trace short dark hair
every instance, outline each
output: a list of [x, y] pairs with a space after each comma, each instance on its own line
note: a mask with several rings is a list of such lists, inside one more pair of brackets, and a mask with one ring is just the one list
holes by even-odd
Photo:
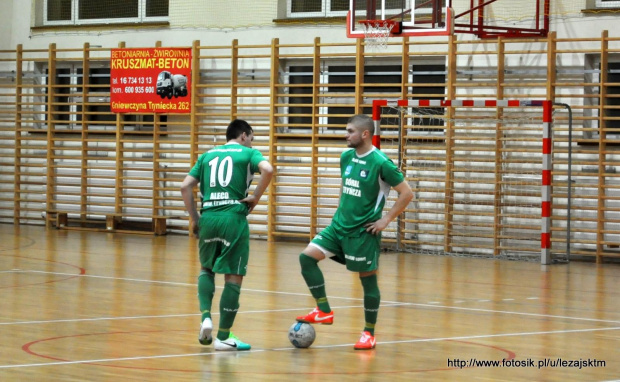
[[234, 119], [236, 120], [231, 121], [227, 128], [226, 137], [227, 141], [238, 138], [245, 132], [248, 136], [253, 133], [252, 127], [244, 120], [238, 119]]
[[358, 114], [353, 116], [348, 119], [348, 124], [353, 124], [358, 130], [362, 131], [366, 130], [370, 132], [370, 136], [374, 136], [374, 122], [372, 118], [364, 114]]

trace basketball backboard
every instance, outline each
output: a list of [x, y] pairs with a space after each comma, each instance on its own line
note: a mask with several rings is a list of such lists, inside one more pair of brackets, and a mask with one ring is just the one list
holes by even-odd
[[[386, 39], [396, 36], [436, 36], [458, 34], [472, 34], [484, 39], [500, 37], [513, 38], [535, 38], [546, 37], [550, 29], [550, 0], [522, 0], [518, 2], [511, 0], [475, 0], [455, 2], [454, 8], [451, 0], [349, 0], [350, 6], [347, 15], [347, 37], [354, 38], [379, 39], [386, 35]], [[387, 24], [389, 33], [384, 30]]]
[[396, 23], [389, 34], [390, 37], [397, 36], [410, 36], [414, 35], [425, 36], [450, 35], [453, 30], [453, 12], [450, 6], [452, 0], [350, 0], [350, 7], [347, 17], [347, 36], [351, 38], [366, 38], [364, 23], [368, 21], [389, 20], [390, 23]]

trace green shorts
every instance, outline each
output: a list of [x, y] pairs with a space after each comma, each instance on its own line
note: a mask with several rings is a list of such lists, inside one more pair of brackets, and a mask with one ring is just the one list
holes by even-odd
[[310, 244], [318, 248], [324, 253], [329, 252], [333, 254], [337, 259], [336, 261], [346, 264], [346, 268], [351, 271], [358, 272], [365, 272], [377, 270], [380, 251], [381, 235], [374, 235], [365, 231], [360, 233], [355, 236], [345, 236], [338, 234], [331, 224], [314, 237]]
[[221, 274], [246, 275], [247, 267], [249, 256], [249, 226], [245, 215], [236, 213], [203, 213], [199, 222], [199, 253], [201, 266], [215, 273]]

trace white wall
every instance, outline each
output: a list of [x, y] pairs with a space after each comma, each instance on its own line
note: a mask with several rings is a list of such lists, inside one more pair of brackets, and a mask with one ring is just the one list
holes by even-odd
[[[14, 9], [15, 9], [14, 4], [18, 2], [14, 0], [4, 0], [2, 6], [2, 14], [6, 16], [4, 22], [0, 23], [0, 49], [9, 49], [13, 46], [12, 41], [12, 26], [13, 28], [12, 20], [16, 17], [13, 13]], [[27, 12], [28, 16], [31, 13]]]
[[[108, 48], [117, 46], [120, 41], [125, 41], [128, 47], [153, 47], [156, 41], [161, 40], [164, 46], [189, 46], [195, 40], [200, 40], [202, 45], [228, 46], [233, 39], [238, 39], [241, 45], [261, 44], [268, 45], [274, 37], [278, 37], [283, 44], [311, 44], [316, 36], [324, 43], [348, 41], [344, 25], [330, 26], [289, 25], [283, 26], [246, 27], [229, 30], [184, 27], [197, 23], [204, 18], [220, 18], [228, 20], [245, 19], [252, 9], [238, 10], [231, 7], [219, 7], [218, 13], [206, 8], [197, 8], [192, 15], [185, 12], [178, 14], [176, 9], [170, 13], [170, 28], [121, 30], [117, 28], [107, 27], [77, 29], [73, 28], [38, 28], [30, 29], [35, 16], [28, 0], [0, 0], [3, 4], [4, 23], [0, 23], [0, 49], [14, 49], [17, 44], [23, 44], [24, 49], [45, 49], [52, 43], [56, 43], [59, 48], [79, 48], [86, 42]], [[620, 31], [616, 26], [618, 18], [602, 14], [588, 16], [578, 12], [569, 17], [552, 18], [552, 30], [556, 30], [559, 38], [600, 37], [602, 30], [609, 29], [611, 37], [620, 37]], [[496, 67], [497, 63], [492, 60], [486, 62], [484, 57], [473, 55], [469, 57], [463, 56], [459, 59], [467, 62], [459, 62], [459, 66], [466, 67], [471, 64], [468, 60], [476, 61], [476, 67]], [[546, 55], [529, 55], [531, 61], [525, 62], [510, 63], [510, 66], [516, 66], [546, 68]], [[257, 6], [261, 4], [269, 8], [281, 0], [259, 0], [252, 2], [245, 0], [233, 0], [238, 4], [244, 2]], [[583, 68], [583, 55], [574, 57], [574, 62], [562, 62], [563, 65], [571, 65]], [[578, 43], [562, 49], [575, 48], [579, 44], [581, 48], [594, 50], [600, 48], [589, 43]], [[536, 51], [540, 48], [533, 42], [524, 42], [524, 50]], [[256, 63], [257, 69], [264, 70], [268, 69], [269, 59]], [[272, 16], [263, 16], [263, 22], [269, 24], [269, 19], [277, 17], [277, 7], [273, 7]], [[466, 40], [475, 40], [473, 36], [465, 35], [458, 38]], [[187, 3], [208, 3], [203, 0], [187, 0]], [[435, 49], [418, 45], [411, 49]], [[512, 55], [509, 60], [519, 60], [522, 58]], [[58, 53], [70, 57], [75, 53]], [[203, 67], [209, 67], [210, 63], [205, 62]], [[500, 0], [517, 2], [521, 0]], [[212, 65], [226, 65], [225, 62]], [[480, 45], [487, 43], [480, 40]], [[568, 59], [563, 55], [562, 60]], [[566, 0], [572, 2], [577, 0]]]
[[[85, 29], [31, 28], [35, 16], [34, 9], [43, 2], [38, 0], [3, 0], [3, 15], [8, 15], [0, 25], [0, 49], [13, 49], [18, 44], [23, 44], [25, 49], [47, 48], [50, 43], [56, 43], [60, 47], [78, 47], [87, 42], [105, 47], [116, 47], [120, 41], [125, 41], [128, 47], [153, 46], [156, 40], [161, 40], [164, 46], [188, 46], [196, 39], [200, 40], [202, 45], [227, 45], [234, 39], [238, 39], [241, 44], [269, 44], [272, 38], [279, 37], [282, 43], [311, 43], [315, 37], [320, 37], [323, 42], [339, 42], [348, 41], [344, 24], [333, 26], [299, 25], [273, 25], [272, 20], [280, 16], [277, 8], [285, 0], [257, 0], [252, 2], [224, 0], [214, 0], [210, 1], [190, 0], [184, 2], [183, 8], [176, 8], [171, 1], [170, 18], [170, 28], [139, 28], [123, 30], [111, 27]], [[584, 14], [579, 10], [585, 8], [585, 1], [569, 0], [552, 6], [551, 29], [557, 31], [558, 38], [600, 37], [602, 30], [609, 30], [612, 37], [620, 34], [616, 33], [618, 18], [615, 14]], [[241, 27], [233, 29], [211, 29], [217, 20], [225, 20], [228, 25], [238, 20]], [[263, 26], [247, 27], [249, 19]], [[470, 40], [476, 37], [462, 34], [459, 38]], [[205, 28], [195, 28], [197, 24], [207, 25]], [[251, 4], [251, 6], [239, 7], [238, 4]], [[520, 0], [510, 0], [515, 6]]]

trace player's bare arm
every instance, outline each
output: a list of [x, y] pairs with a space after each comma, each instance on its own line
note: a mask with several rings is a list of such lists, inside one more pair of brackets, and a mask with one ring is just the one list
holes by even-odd
[[261, 174], [261, 177], [252, 195], [249, 195], [245, 198], [239, 202], [248, 203], [248, 212], [251, 213], [256, 205], [257, 205], [264, 192], [268, 186], [272, 178], [273, 174], [273, 167], [266, 161], [261, 161], [258, 165], [259, 170]]
[[393, 188], [397, 191], [398, 197], [396, 201], [389, 211], [380, 219], [374, 222], [368, 223], [365, 226], [368, 233], [377, 234], [386, 228], [390, 222], [392, 222], [399, 214], [403, 212], [409, 203], [413, 198], [413, 193], [407, 181], [405, 180]]
[[183, 200], [185, 207], [189, 214], [191, 219], [190, 231], [196, 236], [198, 236], [198, 224], [200, 217], [194, 199], [193, 192], [193, 188], [199, 184], [199, 180], [189, 175], [187, 175], [183, 181], [181, 187], [181, 192]]

